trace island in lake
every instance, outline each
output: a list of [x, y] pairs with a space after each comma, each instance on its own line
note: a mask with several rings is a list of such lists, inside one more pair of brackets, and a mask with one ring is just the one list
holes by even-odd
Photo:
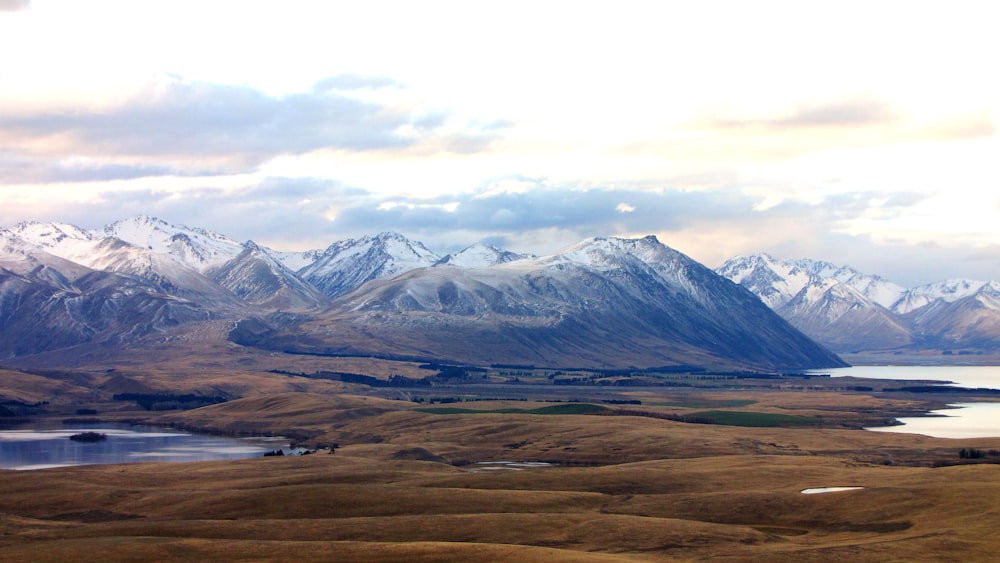
[[87, 443], [91, 443], [103, 441], [107, 439], [107, 434], [89, 431], [87, 432], [80, 433], [69, 436], [69, 439], [74, 441]]

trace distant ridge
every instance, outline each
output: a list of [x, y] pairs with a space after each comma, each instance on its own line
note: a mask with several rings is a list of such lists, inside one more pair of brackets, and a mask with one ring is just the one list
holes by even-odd
[[799, 329], [838, 353], [883, 352], [889, 351], [982, 354], [1000, 352], [1000, 283], [954, 279], [907, 289], [880, 277], [861, 273], [849, 267], [811, 260], [779, 260], [764, 253], [731, 259], [717, 269], [718, 273], [744, 286]]

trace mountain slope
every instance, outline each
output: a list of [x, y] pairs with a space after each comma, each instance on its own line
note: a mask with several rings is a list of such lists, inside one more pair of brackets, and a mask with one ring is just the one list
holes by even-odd
[[305, 310], [318, 309], [328, 305], [328, 300], [322, 292], [300, 278], [280, 262], [265, 249], [248, 240], [240, 254], [221, 266], [210, 268], [206, 273], [212, 280], [235, 294], [248, 303], [271, 309], [286, 310]]
[[719, 367], [751, 366], [762, 369], [843, 366], [838, 358], [804, 336], [745, 290], [649, 236], [643, 239], [598, 238], [586, 240], [553, 256], [520, 260], [482, 268], [419, 268], [391, 279], [371, 282], [337, 300], [332, 310], [317, 320], [255, 338], [253, 344], [275, 348], [326, 353], [353, 353], [405, 355], [474, 363], [510, 363], [555, 366], [626, 368], [690, 364]]
[[948, 292], [947, 296], [936, 299], [926, 306], [912, 311], [903, 317], [912, 324], [917, 337], [924, 345], [947, 349], [1000, 349], [1000, 283], [996, 282], [986, 283], [963, 283], [958, 285], [966, 291]]
[[185, 323], [211, 319], [217, 313], [194, 302], [162, 293], [138, 279], [113, 273], [92, 271], [74, 280], [70, 286], [51, 282], [51, 276], [39, 276], [45, 269], [19, 274], [5, 268], [0, 268], [0, 357], [6, 358], [48, 352], [83, 344], [94, 344], [122, 346], [152, 333], [174, 328]]

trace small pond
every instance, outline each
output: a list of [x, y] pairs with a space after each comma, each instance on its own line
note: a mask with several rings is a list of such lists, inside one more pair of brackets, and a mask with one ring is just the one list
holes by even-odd
[[[281, 449], [286, 453], [292, 453], [288, 440], [263, 438], [243, 439], [202, 435], [153, 427], [112, 424], [88, 424], [45, 429], [27, 427], [0, 429], [0, 469], [26, 470], [75, 465], [141, 462], [178, 462], [220, 460], [259, 457], [270, 451]], [[89, 443], [70, 440], [70, 436], [85, 432], [94, 432], [106, 435], [106, 439]]]
[[833, 487], [822, 487], [802, 489], [801, 494], [819, 494], [858, 490], [863, 489], [863, 487], [857, 486], [835, 486]]

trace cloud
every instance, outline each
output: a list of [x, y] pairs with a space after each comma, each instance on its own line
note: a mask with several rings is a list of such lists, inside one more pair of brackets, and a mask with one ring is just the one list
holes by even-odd
[[790, 105], [781, 110], [768, 112], [732, 113], [724, 111], [704, 112], [683, 124], [679, 130], [688, 133], [677, 139], [664, 139], [633, 143], [620, 148], [625, 153], [652, 154], [681, 161], [722, 162], [735, 163], [741, 162], [784, 161], [831, 151], [847, 151], [930, 142], [944, 142], [991, 137], [996, 131], [993, 113], [989, 110], [967, 109], [938, 114], [912, 113], [884, 99], [860, 96], [820, 103], [803, 103]]
[[[430, 113], [359, 99], [343, 91], [361, 88], [388, 88], [396, 85], [386, 78], [344, 75], [318, 81], [312, 91], [275, 97], [249, 87], [183, 80], [174, 76], [163, 76], [120, 105], [99, 109], [40, 109], [33, 111], [4, 111], [0, 107], [0, 147], [26, 157], [63, 159], [76, 154], [95, 159], [140, 161], [135, 170], [165, 168], [184, 174], [192, 170], [249, 171], [278, 155], [300, 155], [323, 149], [354, 151], [396, 150], [427, 142], [450, 145], [455, 151], [474, 152], [497, 136], [497, 126], [448, 126], [448, 115], [442, 112]], [[82, 180], [94, 177], [89, 169], [82, 172]], [[25, 147], [36, 147], [30, 154]]]
[[66, 136], [74, 152], [104, 155], [204, 157], [212, 156], [230, 159], [234, 155], [251, 166], [279, 153], [301, 153], [320, 148], [344, 148], [358, 150], [398, 146], [406, 142], [393, 132], [408, 121], [408, 116], [395, 114], [377, 106], [333, 94], [309, 93], [276, 98], [247, 87], [198, 82], [188, 82], [171, 77], [148, 87], [141, 95], [120, 106], [92, 112], [44, 112], [0, 117], [0, 130], [9, 135], [23, 135], [32, 138]]
[[30, 0], [0, 0], [0, 12], [11, 11], [9, 12], [25, 10], [30, 9], [31, 2]]
[[344, 230], [325, 216], [331, 208], [349, 208], [372, 200], [369, 192], [326, 179], [275, 177], [244, 186], [161, 189], [135, 189], [126, 191], [110, 186], [97, 188], [63, 185], [57, 195], [53, 189], [45, 189], [52, 196], [40, 198], [32, 197], [0, 207], [0, 225], [8, 225], [27, 220], [67, 222], [85, 228], [96, 228], [120, 219], [141, 214], [153, 215], [170, 222], [213, 230], [239, 240], [253, 240], [279, 249], [296, 250], [326, 247], [330, 242], [343, 238]]
[[898, 111], [886, 101], [872, 98], [856, 98], [818, 104], [808, 104], [797, 106], [784, 115], [768, 118], [712, 118], [715, 127], [724, 128], [755, 128], [771, 130], [781, 130], [791, 128], [852, 128], [891, 125], [899, 119]]
[[73, 157], [61, 159], [49, 159], [32, 155], [0, 155], [0, 184], [39, 184], [55, 182], [86, 182], [124, 180], [171, 175], [188, 175], [209, 176], [218, 173], [212, 170], [180, 170], [167, 164], [152, 164], [108, 161], [83, 157]]
[[316, 81], [313, 87], [313, 91], [319, 93], [323, 93], [335, 90], [346, 91], [366, 89], [399, 88], [403, 86], [398, 82], [388, 77], [376, 76], [370, 76], [353, 73], [346, 73]]
[[[531, 184], [527, 178], [519, 177], [491, 182], [479, 191], [447, 195], [429, 199], [409, 199], [394, 197], [388, 200], [368, 200], [343, 210], [337, 217], [338, 227], [353, 232], [391, 229], [424, 237], [428, 244], [440, 244], [443, 251], [451, 251], [480, 240], [516, 240], [526, 246], [513, 249], [525, 252], [543, 253], [555, 250], [550, 240], [556, 231], [558, 241], [573, 241], [597, 235], [645, 234], [679, 230], [706, 220], [735, 221], [739, 216], [752, 212], [753, 198], [732, 192], [684, 192], [676, 190], [650, 191], [643, 189], [586, 189], [571, 185], [550, 186], [540, 178]], [[463, 233], [467, 240], [455, 240], [455, 233]]]

